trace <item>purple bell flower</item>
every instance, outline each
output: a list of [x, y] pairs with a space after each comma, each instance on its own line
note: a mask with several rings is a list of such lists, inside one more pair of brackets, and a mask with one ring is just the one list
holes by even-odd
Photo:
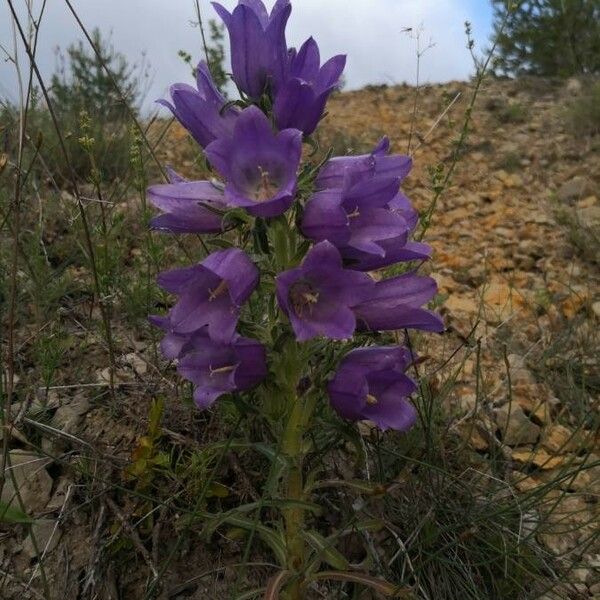
[[289, 318], [297, 340], [303, 342], [318, 336], [323, 336], [333, 339], [347, 339], [353, 336], [356, 326], [356, 320], [352, 307], [366, 300], [373, 292], [375, 283], [368, 275], [343, 268], [341, 256], [336, 248], [327, 240], [314, 245], [306, 256], [301, 266], [281, 273], [276, 279], [276, 288], [279, 305], [282, 310]]
[[344, 248], [344, 254], [345, 264], [347, 268], [355, 270], [368, 272], [373, 271], [401, 262], [429, 260], [431, 253], [431, 247], [423, 243], [410, 241], [406, 241], [406, 237], [400, 237], [396, 238], [383, 240], [377, 243], [384, 250], [384, 255], [369, 254], [352, 248]]
[[336, 246], [345, 260], [352, 252], [383, 257], [387, 253], [381, 242], [388, 240], [394, 240], [396, 244], [402, 245], [406, 243], [409, 230], [407, 222], [401, 214], [388, 208], [390, 202], [396, 197], [399, 186], [399, 180], [394, 178], [365, 178], [352, 185], [349, 171], [344, 186], [340, 188], [323, 190], [314, 194], [305, 207], [301, 228], [304, 235], [314, 241], [328, 240]]
[[419, 276], [411, 272], [398, 276], [383, 280], [377, 282], [369, 298], [360, 304], [354, 307], [359, 329], [378, 331], [412, 328], [441, 333], [444, 329], [444, 323], [438, 315], [420, 307], [432, 299], [437, 291], [437, 285], [434, 279], [430, 277]]
[[259, 273], [256, 267], [245, 253], [238, 249], [229, 249], [212, 253], [200, 263], [191, 267], [183, 268], [161, 273], [158, 277], [158, 283], [165, 290], [179, 296], [179, 300], [168, 313], [168, 324], [164, 321], [158, 325], [172, 334], [184, 335], [191, 334], [208, 325], [208, 333], [213, 340], [221, 342], [229, 342], [233, 337], [242, 304], [246, 301], [258, 283]]
[[314, 240], [327, 239], [338, 246], [346, 267], [357, 271], [373, 271], [399, 262], [429, 259], [431, 252], [430, 246], [407, 240], [418, 223], [418, 215], [407, 198], [398, 187], [413, 166], [410, 157], [402, 155], [389, 155], [389, 141], [385, 136], [370, 154], [352, 157], [338, 157], [327, 162], [321, 170], [316, 181], [317, 191], [307, 204], [302, 223], [303, 234]]
[[288, 79], [277, 89], [273, 110], [276, 124], [279, 129], [294, 128], [302, 130], [305, 135], [310, 135], [316, 128], [323, 115], [326, 103], [330, 95], [337, 87], [346, 62], [346, 57], [342, 55], [334, 56], [321, 67], [319, 47], [311, 36], [302, 46], [298, 53], [294, 50], [290, 51]]
[[353, 350], [342, 360], [334, 377], [328, 385], [328, 391], [332, 407], [344, 418], [352, 421], [367, 420], [374, 422], [380, 430], [392, 429], [407, 432], [416, 422], [416, 410], [407, 398], [416, 390], [416, 383], [403, 373], [412, 361], [410, 352], [404, 347], [395, 347], [372, 347]]
[[254, 105], [243, 110], [236, 121], [233, 134], [215, 141], [206, 148], [206, 156], [211, 164], [227, 182], [225, 189], [225, 199], [228, 205], [244, 207], [250, 214], [260, 217], [273, 217], [284, 213], [293, 202], [297, 184], [297, 172], [302, 152], [302, 133], [295, 129], [287, 129], [275, 134], [268, 119], [262, 111]]
[[150, 220], [150, 228], [175, 233], [218, 233], [222, 231], [222, 214], [227, 210], [223, 190], [211, 181], [188, 181], [171, 169], [167, 168], [170, 183], [151, 186], [147, 191], [149, 201], [164, 213]]
[[383, 239], [378, 242], [378, 246], [383, 250], [383, 254], [368, 253], [352, 247], [344, 247], [343, 254], [346, 267], [361, 271], [373, 271], [401, 262], [429, 260], [432, 250], [429, 245], [419, 242], [407, 241], [407, 236], [413, 232], [418, 222], [418, 215], [407, 197], [400, 191], [387, 206], [391, 213], [404, 219], [408, 228], [406, 233], [395, 237]]
[[231, 132], [239, 110], [233, 107], [224, 108], [226, 103], [225, 99], [215, 86], [206, 63], [200, 62], [197, 68], [197, 89], [185, 83], [178, 83], [171, 86], [170, 91], [172, 103], [166, 100], [157, 100], [158, 103], [170, 109], [173, 114], [185, 129], [187, 129], [201, 147], [205, 147], [214, 140]]
[[388, 137], [383, 137], [371, 153], [366, 155], [335, 157], [329, 160], [320, 171], [316, 181], [316, 186], [318, 190], [342, 187], [350, 172], [353, 184], [365, 178], [376, 177], [389, 177], [398, 178], [400, 182], [407, 176], [412, 167], [412, 159], [405, 155], [388, 155], [390, 145]]
[[173, 332], [173, 327], [169, 316], [150, 315], [148, 318], [151, 324], [163, 330], [165, 333], [160, 343], [161, 352], [166, 359], [171, 360], [177, 359], [184, 353], [186, 345], [193, 334], [182, 334]]
[[261, 0], [239, 0], [238, 4], [231, 13], [220, 4], [213, 2], [213, 6], [227, 28], [230, 37], [231, 59], [233, 78], [239, 89], [255, 100], [259, 98], [269, 87], [276, 88], [284, 79], [287, 68], [287, 46], [285, 36], [285, 28], [291, 12], [290, 0], [277, 0], [270, 14]]
[[179, 359], [178, 370], [180, 375], [195, 384], [194, 399], [197, 406], [202, 409], [208, 408], [223, 394], [250, 389], [262, 381], [267, 373], [265, 348], [258, 341], [236, 335], [228, 342], [224, 343], [213, 339], [208, 334], [207, 329], [203, 328], [190, 337], [186, 345], [184, 355]]

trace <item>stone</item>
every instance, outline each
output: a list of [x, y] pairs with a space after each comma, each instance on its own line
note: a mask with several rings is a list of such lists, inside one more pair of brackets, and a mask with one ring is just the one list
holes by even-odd
[[489, 449], [489, 444], [488, 439], [491, 434], [484, 435], [482, 431], [484, 431], [483, 426], [478, 424], [472, 420], [461, 423], [458, 429], [461, 438], [472, 448], [477, 451], [485, 451]]
[[527, 466], [532, 465], [543, 470], [550, 470], [561, 466], [568, 458], [552, 456], [546, 450], [542, 449], [534, 450], [530, 448], [516, 448], [512, 453], [512, 459], [516, 462]]
[[552, 424], [544, 430], [541, 441], [541, 444], [548, 450], [554, 453], [576, 450], [578, 446], [576, 437], [573, 431], [562, 425], [558, 424]]
[[470, 314], [478, 313], [478, 303], [473, 299], [469, 297], [452, 294], [446, 301], [444, 305], [451, 313], [458, 312], [462, 312]]
[[546, 484], [542, 479], [535, 475], [530, 475], [525, 477], [521, 471], [512, 471], [512, 478], [514, 487], [519, 491], [523, 493], [527, 493], [537, 489], [542, 486]]
[[65, 477], [60, 477], [55, 485], [55, 489], [50, 499], [45, 508], [45, 513], [60, 512], [64, 507], [67, 497], [69, 487], [74, 485], [72, 481]]
[[585, 227], [592, 228], [600, 226], [600, 205], [593, 205], [582, 208], [577, 208], [576, 213], [578, 221]]
[[[71, 399], [58, 408], [51, 421], [52, 427], [68, 435], [76, 436], [84, 416], [91, 408], [90, 402], [86, 397], [79, 395]], [[71, 445], [67, 437], [57, 435], [52, 437], [51, 442], [52, 448], [55, 452], [68, 449]]]
[[600, 320], [600, 301], [597, 301], [593, 303], [591, 307], [592, 309], [592, 311], [596, 318]]
[[147, 370], [147, 362], [140, 357], [137, 353], [133, 352], [122, 356], [121, 360], [132, 369], [136, 374], [141, 376], [146, 374]]
[[557, 191], [557, 197], [562, 203], [573, 204], [587, 196], [592, 195], [594, 191], [590, 182], [586, 177], [580, 176], [576, 176], [563, 184]]
[[532, 444], [536, 443], [541, 433], [541, 428], [530, 420], [525, 414], [519, 405], [513, 402], [509, 405], [505, 405], [495, 411], [495, 418], [501, 438], [506, 445], [513, 446]]
[[[579, 538], [578, 536], [571, 532], [567, 532], [560, 534], [544, 534], [546, 533], [539, 534], [538, 538], [549, 551], [556, 556], [563, 556], [577, 547]], [[555, 596], [552, 600], [556, 600]]]
[[[38, 519], [32, 524], [30, 533], [25, 540], [23, 544], [22, 550], [29, 558], [33, 558], [39, 555], [46, 555], [52, 552], [57, 546], [60, 540], [62, 533], [56, 520], [48, 519]], [[32, 538], [32, 533], [35, 540], [35, 545]]]
[[16, 493], [18, 489], [26, 514], [36, 514], [43, 510], [49, 499], [52, 487], [52, 479], [45, 468], [51, 461], [46, 458], [33, 453], [21, 450], [13, 450], [9, 452], [11, 475], [7, 471], [7, 475], [1, 498], [2, 502], [20, 508], [20, 504]]
[[485, 304], [500, 307], [511, 306], [515, 305], [519, 306], [523, 304], [523, 300], [520, 294], [520, 291], [515, 289], [504, 283], [492, 283], [489, 285], [485, 285], [482, 290]]
[[526, 366], [525, 358], [517, 354], [510, 354], [507, 358], [509, 365], [509, 373], [512, 384], [521, 383], [535, 383], [535, 379], [533, 375]]
[[542, 424], [550, 422], [552, 405], [551, 404], [549, 392], [545, 385], [540, 384], [516, 383], [512, 386], [511, 393], [512, 400], [517, 403], [530, 418], [534, 418], [538, 422]]
[[495, 178], [499, 180], [506, 188], [510, 188], [521, 187], [523, 184], [523, 180], [518, 174], [514, 173], [508, 173], [504, 170], [500, 170], [494, 173]]
[[577, 77], [571, 77], [567, 79], [565, 86], [565, 90], [568, 95], [575, 95], [581, 92], [583, 88], [583, 84]]
[[596, 464], [598, 465], [586, 468], [585, 473], [589, 474], [590, 480], [589, 486], [586, 488], [586, 492], [593, 495], [600, 496], [600, 465]]
[[582, 200], [581, 200], [576, 203], [576, 207], [579, 209], [583, 209], [591, 207], [596, 205], [599, 203], [597, 197], [592, 195], [593, 196], [588, 196]]
[[590, 487], [592, 482], [590, 473], [585, 470], [581, 470], [576, 473], [576, 466], [573, 462], [573, 455], [564, 456], [564, 467], [555, 471], [543, 471], [542, 478], [548, 483], [552, 483], [558, 481], [561, 489], [571, 492], [584, 492], [591, 491]]

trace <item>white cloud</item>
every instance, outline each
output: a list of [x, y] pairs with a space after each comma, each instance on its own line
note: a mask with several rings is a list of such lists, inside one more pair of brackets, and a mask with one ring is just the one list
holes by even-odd
[[[311, 34], [319, 42], [324, 59], [341, 52], [349, 55], [345, 78], [349, 89], [359, 88], [369, 83], [414, 83], [416, 63], [415, 41], [402, 30], [424, 26], [421, 41], [424, 46], [432, 40], [435, 44], [421, 59], [421, 79], [432, 82], [467, 78], [471, 71], [471, 61], [465, 46], [464, 21], [468, 19], [476, 23], [475, 35], [483, 45], [489, 32], [489, 10], [482, 10], [482, 0], [295, 0], [288, 30], [289, 45], [298, 45]], [[146, 52], [154, 74], [154, 81], [149, 93], [150, 100], [164, 95], [170, 83], [190, 78], [188, 69], [177, 55], [179, 48], [189, 51], [196, 60], [201, 58], [200, 31], [190, 23], [194, 18], [194, 4], [192, 0], [72, 0], [85, 26], [91, 29], [96, 26], [105, 32], [112, 31], [113, 45], [133, 61], [138, 60], [142, 52]], [[61, 0], [50, 0], [42, 26], [39, 60], [44, 77], [51, 74], [55, 64], [53, 49], [58, 45], [64, 47], [82, 36], [74, 20]], [[12, 65], [5, 63], [0, 66], [0, 95], [17, 96], [16, 81]], [[4, 2], [0, 8], [0, 42], [10, 48], [12, 36], [8, 9]], [[204, 19], [212, 18], [214, 13], [207, 0], [201, 2]], [[236, 4], [236, 0], [223, 0], [223, 4], [230, 8]], [[16, 4], [24, 4], [24, 0], [12, 0]]]

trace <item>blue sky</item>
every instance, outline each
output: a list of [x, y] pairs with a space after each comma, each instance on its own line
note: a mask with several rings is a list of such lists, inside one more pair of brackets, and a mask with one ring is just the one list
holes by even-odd
[[[435, 44], [421, 58], [421, 81], [436, 82], [467, 78], [473, 69], [464, 34], [464, 21], [469, 19], [473, 23], [474, 37], [480, 49], [485, 47], [490, 36], [492, 19], [490, 1], [484, 0], [292, 0], [293, 10], [288, 27], [288, 45], [300, 45], [310, 34], [319, 42], [324, 59], [341, 52], [349, 55], [345, 75], [347, 89], [356, 89], [368, 84], [414, 82], [416, 68], [415, 41], [402, 31], [407, 28], [422, 28], [421, 45]], [[145, 106], [152, 107], [152, 100], [164, 96], [170, 83], [189, 80], [189, 71], [176, 54], [179, 49], [187, 50], [197, 61], [201, 56], [200, 32], [191, 22], [195, 19], [194, 0], [72, 0], [85, 25], [90, 29], [97, 26], [104, 32], [111, 32], [113, 45], [133, 62], [138, 61], [144, 52], [151, 67], [152, 81]], [[62, 0], [49, 0], [41, 31], [39, 50], [39, 65], [45, 77], [52, 73], [56, 64], [55, 48], [59, 45], [63, 47], [81, 37], [76, 25]], [[0, 96], [18, 97], [14, 65], [3, 60], [0, 64]], [[0, 5], [0, 44], [12, 53], [12, 33], [7, 5]], [[212, 18], [215, 14], [207, 0], [200, 0], [204, 19]], [[228, 9], [236, 4], [237, 0], [221, 0]], [[12, 0], [16, 6], [24, 7], [26, 0]], [[42, 0], [33, 0], [34, 7], [38, 10]], [[272, 5], [273, 0], [266, 0], [267, 5]]]

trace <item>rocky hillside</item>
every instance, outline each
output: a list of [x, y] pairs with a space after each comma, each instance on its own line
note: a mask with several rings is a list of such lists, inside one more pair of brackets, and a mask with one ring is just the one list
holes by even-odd
[[[555, 576], [566, 584], [541, 600], [599, 599], [600, 445], [598, 411], [600, 392], [600, 136], [574, 135], [572, 102], [585, 92], [579, 81], [485, 81], [474, 106], [465, 143], [458, 145], [473, 90], [470, 84], [457, 82], [425, 87], [377, 87], [334, 95], [319, 135], [320, 152], [332, 145], [337, 153], [369, 151], [383, 134], [390, 136], [394, 152], [411, 152], [415, 165], [403, 188], [424, 216], [440, 191], [425, 237], [435, 250], [431, 261], [422, 267], [439, 281], [437, 308], [445, 317], [447, 333], [411, 338], [421, 357], [418, 368], [435, 401], [435, 416], [453, 442], [473, 460], [463, 468], [500, 483], [508, 494], [529, 494], [518, 529], [525, 536], [535, 521], [544, 558], [559, 555], [577, 559], [575, 569]], [[76, 285], [69, 293], [60, 291], [51, 317], [63, 328], [53, 389], [42, 388], [37, 355], [31, 349], [38, 331], [36, 323], [23, 323], [16, 335], [20, 362], [16, 428], [12, 435], [9, 456], [27, 513], [35, 515], [36, 546], [24, 529], [0, 529], [1, 598], [43, 597], [44, 579], [61, 598], [140, 598], [180, 532], [181, 506], [194, 506], [196, 492], [204, 483], [199, 448], [222, 438], [218, 413], [199, 413], [181, 401], [185, 391], [158, 355], [146, 321], [148, 292], [135, 286], [150, 272], [138, 199], [129, 188], [114, 208], [124, 224], [114, 238], [119, 276], [114, 296], [113, 337], [116, 349], [116, 391], [109, 395], [109, 359], [102, 340], [102, 324], [85, 262], [71, 260], [72, 248], [77, 247], [75, 201], [65, 190], [58, 197], [56, 214], [45, 215], [44, 241], [50, 252], [49, 266], [60, 265]], [[223, 536], [207, 545], [195, 530], [163, 578], [164, 598], [226, 597], [237, 570], [242, 544]], [[161, 123], [149, 130], [161, 161], [196, 180], [204, 175], [199, 155], [182, 129]], [[229, 485], [214, 488], [214, 501], [230, 496], [258, 499], [250, 469], [232, 454], [223, 464], [220, 479]], [[153, 428], [151, 399], [161, 395], [169, 399]], [[220, 571], [205, 588], [195, 573]], [[164, 244], [151, 258], [159, 262], [171, 249]], [[438, 188], [456, 159], [456, 166], [446, 188]], [[162, 469], [177, 454], [176, 466], [166, 476]], [[14, 495], [9, 481], [1, 499], [9, 502]], [[188, 239], [174, 250], [195, 251]], [[256, 570], [257, 581], [264, 581], [266, 572]]]
[[[449, 331], [439, 339], [424, 335], [417, 343], [425, 357], [424, 367], [451, 427], [479, 454], [503, 457], [502, 475], [520, 491], [538, 490], [558, 478], [565, 467], [581, 464], [582, 470], [540, 499], [540, 506], [556, 500], [550, 522], [570, 524], [566, 533], [542, 535], [548, 553], [561, 554], [583, 547], [597, 529], [600, 486], [600, 440], [597, 414], [600, 395], [600, 269], [600, 138], [575, 134], [573, 120], [585, 120], [585, 115], [574, 114], [573, 104], [586, 91], [580, 81], [528, 79], [516, 81], [487, 80], [480, 90], [469, 121], [466, 142], [458, 147], [473, 89], [472, 84], [461, 82], [415, 88], [409, 86], [377, 87], [334, 95], [319, 134], [320, 148], [333, 147], [336, 153], [367, 153], [382, 135], [390, 136], [393, 152], [411, 152], [415, 166], [403, 187], [422, 215], [428, 212], [439, 184], [457, 157], [456, 169], [435, 207], [425, 238], [435, 249], [431, 262], [423, 267], [439, 282], [439, 303]], [[599, 546], [588, 546], [573, 585], [559, 593], [561, 598], [600, 596], [597, 574]], [[191, 177], [198, 177], [196, 154], [189, 152], [184, 131], [174, 127], [163, 147], [163, 157]], [[491, 464], [483, 460], [481, 468], [488, 473]]]

